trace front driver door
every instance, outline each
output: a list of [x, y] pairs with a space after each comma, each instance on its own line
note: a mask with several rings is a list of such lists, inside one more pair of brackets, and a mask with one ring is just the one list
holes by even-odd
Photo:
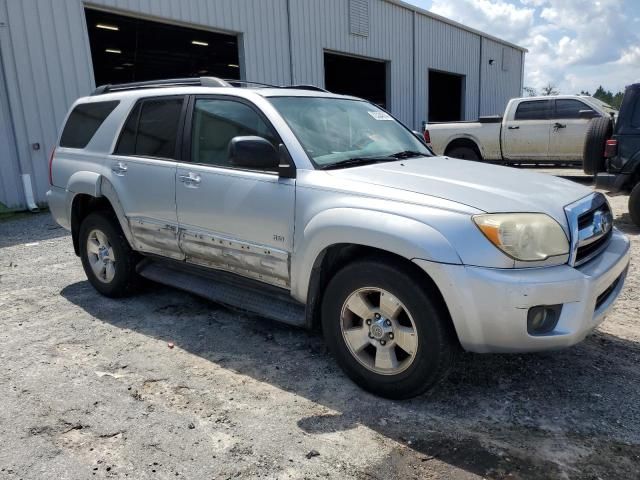
[[279, 178], [277, 171], [262, 171], [237, 168], [229, 163], [228, 146], [231, 139], [237, 136], [253, 135], [265, 138], [277, 146], [281, 143], [277, 133], [255, 106], [240, 98], [228, 97], [203, 96], [192, 99], [187, 120], [185, 139], [190, 145], [177, 167], [176, 200], [179, 225], [181, 230], [180, 245], [188, 262], [231, 272], [285, 288], [290, 286], [289, 264], [293, 246], [295, 179]]
[[502, 134], [502, 142], [503, 156], [505, 160], [532, 161], [546, 161], [548, 156], [552, 100], [525, 100], [518, 104], [512, 118], [507, 118], [503, 125]]

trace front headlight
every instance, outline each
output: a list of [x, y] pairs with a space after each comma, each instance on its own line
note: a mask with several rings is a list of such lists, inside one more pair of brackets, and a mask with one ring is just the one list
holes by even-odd
[[559, 223], [546, 214], [532, 213], [506, 213], [504, 214], [487, 214], [474, 216], [473, 220], [486, 237], [497, 247], [510, 257], [520, 261], [543, 261], [550, 257], [569, 254], [569, 242], [562, 228]]

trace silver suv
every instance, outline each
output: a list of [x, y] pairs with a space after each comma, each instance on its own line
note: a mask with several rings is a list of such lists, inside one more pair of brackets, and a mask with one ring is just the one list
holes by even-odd
[[139, 276], [167, 284], [264, 317], [307, 328], [322, 327], [326, 341], [345, 372], [362, 387], [385, 397], [406, 398], [423, 392], [442, 378], [458, 348], [475, 352], [523, 352], [565, 347], [579, 342], [600, 323], [622, 289], [629, 262], [629, 240], [612, 226], [612, 213], [604, 196], [580, 185], [549, 176], [434, 155], [416, 135], [383, 110], [369, 102], [308, 87], [238, 88], [214, 77], [100, 87], [92, 96], [79, 99], [72, 107], [51, 160], [50, 210], [58, 223], [71, 230], [74, 248], [93, 287], [110, 298], [128, 294]]

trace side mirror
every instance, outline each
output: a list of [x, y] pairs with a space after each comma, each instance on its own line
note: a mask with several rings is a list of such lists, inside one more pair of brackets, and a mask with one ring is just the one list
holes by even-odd
[[579, 117], [582, 119], [590, 119], [595, 118], [601, 116], [595, 111], [590, 109], [586, 109], [584, 110], [580, 110], [579, 113]]
[[264, 170], [277, 170], [279, 165], [279, 154], [275, 147], [268, 141], [262, 137], [254, 136], [238, 136], [231, 139], [229, 146], [229, 160], [232, 165], [251, 169]]

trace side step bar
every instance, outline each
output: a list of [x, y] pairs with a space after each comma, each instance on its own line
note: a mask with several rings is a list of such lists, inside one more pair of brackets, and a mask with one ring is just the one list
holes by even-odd
[[297, 302], [289, 296], [287, 291], [267, 285], [258, 284], [250, 279], [245, 280], [234, 275], [225, 272], [205, 270], [185, 264], [174, 262], [155, 261], [150, 258], [145, 258], [136, 268], [137, 272], [143, 277], [162, 284], [180, 289], [230, 307], [284, 323], [301, 327], [305, 327], [305, 306]]

